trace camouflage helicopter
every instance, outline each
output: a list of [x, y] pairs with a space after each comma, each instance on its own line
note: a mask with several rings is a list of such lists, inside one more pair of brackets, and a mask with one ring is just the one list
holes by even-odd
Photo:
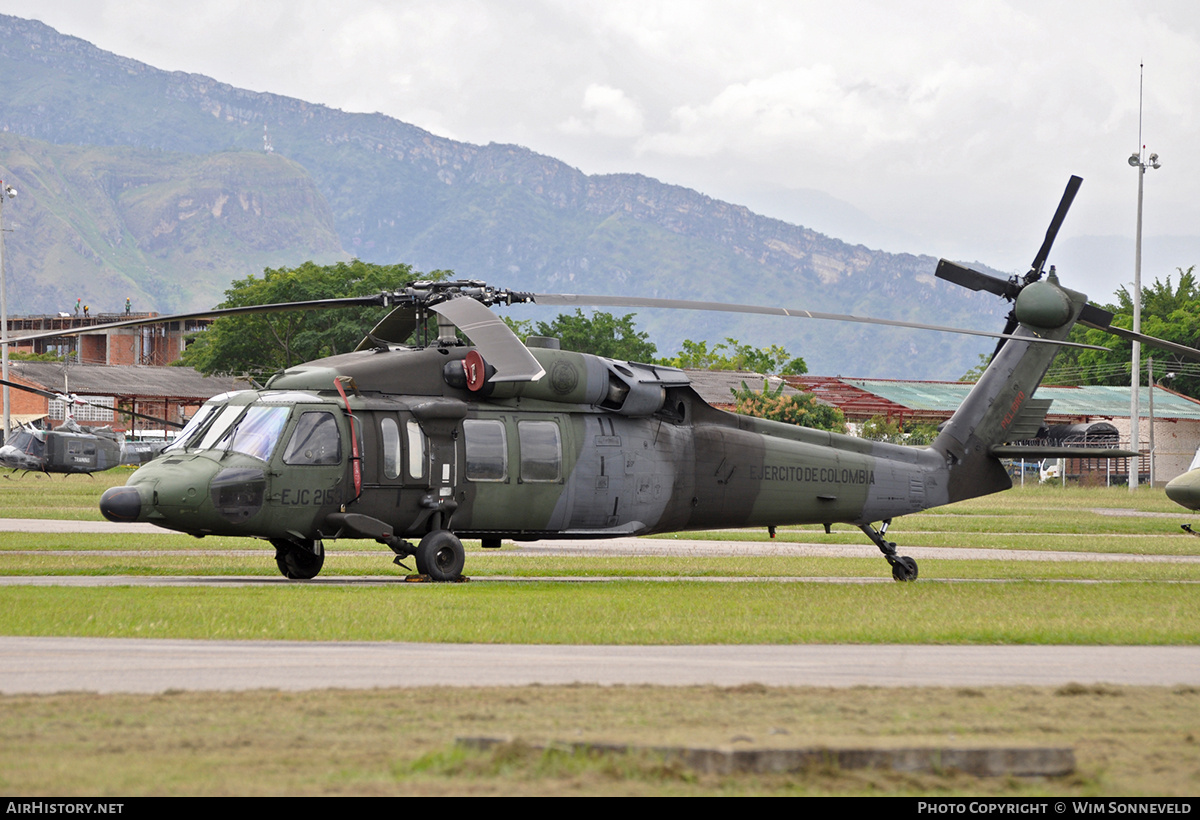
[[163, 445], [158, 443], [126, 441], [124, 435], [109, 428], [80, 425], [74, 415], [74, 408], [82, 406], [92, 406], [178, 428], [184, 425], [132, 411], [98, 405], [80, 398], [75, 394], [54, 393], [0, 378], [0, 384], [62, 402], [65, 408], [65, 420], [59, 427], [49, 430], [38, 429], [28, 425], [10, 432], [0, 451], [0, 467], [27, 472], [86, 474], [107, 470], [120, 465], [142, 465], [157, 456]]
[[[1171, 500], [1189, 510], [1200, 510], [1200, 450], [1198, 450], [1187, 471], [1168, 482], [1164, 489], [1166, 494]], [[1189, 534], [1200, 535], [1200, 533], [1195, 532], [1190, 524], [1184, 524], [1180, 527]]]
[[[1166, 485], [1165, 492], [1172, 501], [1190, 510], [1200, 510], [1200, 452], [1194, 459], [1188, 471], [1173, 479]], [[1187, 532], [1192, 532], [1191, 525], [1181, 525]]]
[[[1128, 452], [1009, 444], [1032, 436], [1049, 406], [1032, 395], [1076, 322], [1107, 329], [1112, 316], [1060, 284], [1053, 268], [1042, 277], [1051, 246], [1081, 181], [1073, 176], [1028, 274], [1003, 281], [942, 260], [935, 275], [973, 290], [988, 290], [1014, 303], [1004, 334], [787, 309], [667, 300], [524, 293], [492, 288], [479, 281], [417, 283], [395, 293], [330, 301], [334, 307], [379, 303], [393, 308], [354, 351], [285, 369], [260, 389], [228, 393], [209, 400], [161, 456], [138, 469], [125, 485], [105, 491], [99, 508], [111, 522], [143, 521], [194, 535], [238, 535], [266, 539], [275, 547], [277, 567], [286, 578], [311, 579], [323, 568], [325, 540], [345, 538], [371, 539], [393, 550], [396, 564], [412, 555], [419, 573], [439, 582], [462, 579], [465, 558], [461, 538], [480, 539], [484, 548], [499, 548], [502, 539], [596, 539], [698, 529], [844, 523], [856, 526], [880, 549], [897, 581], [916, 580], [918, 565], [884, 537], [893, 518], [1012, 487], [1001, 458], [1128, 456]], [[519, 302], [574, 306], [680, 307], [895, 325], [999, 337], [1002, 341], [981, 379], [929, 448], [893, 445], [718, 411], [699, 397], [682, 370], [560, 350], [553, 340], [532, 338], [523, 344], [489, 308]], [[325, 306], [326, 302], [267, 306], [269, 311]], [[256, 308], [234, 308], [202, 314], [214, 316], [253, 312]], [[437, 332], [427, 330], [430, 315], [437, 317]]]

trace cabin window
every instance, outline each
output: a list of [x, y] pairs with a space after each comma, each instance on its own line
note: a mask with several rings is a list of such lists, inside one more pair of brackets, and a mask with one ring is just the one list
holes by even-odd
[[507, 440], [505, 427], [501, 420], [465, 420], [463, 424], [466, 458], [466, 476], [469, 481], [504, 481], [507, 477]]
[[525, 482], [555, 482], [561, 480], [562, 450], [560, 432], [557, 423], [550, 421], [522, 421], [517, 424], [520, 444], [520, 479]]
[[383, 469], [385, 477], [393, 480], [399, 476], [401, 463], [401, 442], [399, 428], [396, 420], [390, 417], [382, 417], [381, 422], [381, 436], [383, 448]]
[[427, 461], [427, 449], [425, 436], [418, 422], [411, 420], [406, 423], [408, 446], [408, 474], [411, 479], [422, 479], [425, 474], [425, 465]]
[[68, 455], [74, 455], [93, 456], [98, 452], [95, 440], [79, 439], [70, 439], [67, 443], [67, 451]]
[[335, 465], [341, 463], [341, 439], [334, 414], [327, 412], [306, 412], [301, 415], [284, 454], [284, 462], [289, 465]]

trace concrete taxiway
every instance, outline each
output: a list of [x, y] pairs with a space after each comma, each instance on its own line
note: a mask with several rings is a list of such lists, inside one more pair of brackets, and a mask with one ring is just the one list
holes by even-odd
[[1154, 647], [829, 645], [757, 646], [586, 646], [186, 640], [0, 637], [0, 691], [7, 694], [73, 691], [153, 693], [169, 690], [242, 690], [272, 688], [287, 690], [436, 686], [548, 685], [582, 683], [606, 685], [742, 685], [850, 687], [855, 686], [964, 686], [1096, 684], [1173, 686], [1200, 686], [1200, 647]]

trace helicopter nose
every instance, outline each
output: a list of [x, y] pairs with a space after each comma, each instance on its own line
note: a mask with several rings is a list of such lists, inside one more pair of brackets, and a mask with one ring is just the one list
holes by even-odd
[[1200, 509], [1200, 470], [1193, 470], [1171, 480], [1165, 487], [1165, 494], [1174, 502], [1186, 508], [1193, 510]]
[[100, 500], [100, 510], [106, 519], [118, 523], [123, 523], [137, 521], [140, 515], [142, 507], [141, 495], [137, 486], [130, 486], [112, 487], [104, 492]]

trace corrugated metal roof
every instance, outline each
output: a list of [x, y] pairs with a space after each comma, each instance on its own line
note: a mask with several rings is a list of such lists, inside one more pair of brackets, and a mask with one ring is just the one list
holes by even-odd
[[[957, 383], [843, 379], [846, 383], [882, 397], [909, 409], [937, 412], [954, 412], [974, 385]], [[1070, 387], [1040, 386], [1034, 394], [1036, 398], [1053, 400], [1050, 415], [1122, 417], [1128, 419], [1130, 407], [1130, 388], [1118, 386], [1090, 386]], [[1154, 414], [1156, 418], [1200, 419], [1200, 403], [1164, 388], [1154, 388]], [[1142, 387], [1139, 396], [1139, 412], [1142, 417], [1149, 417], [1149, 387]]]
[[855, 387], [883, 398], [910, 410], [954, 412], [959, 406], [974, 385], [968, 384], [928, 382], [907, 382], [884, 380], [843, 379], [842, 381]]
[[[765, 379], [771, 390], [777, 389], [783, 380], [777, 376], [770, 376], [744, 371], [716, 371], [687, 369], [685, 372], [692, 386], [701, 397], [710, 404], [725, 405], [733, 405], [733, 395], [731, 391], [740, 389], [743, 382], [753, 391], [762, 391]], [[800, 392], [785, 383], [783, 394], [790, 395]]]

